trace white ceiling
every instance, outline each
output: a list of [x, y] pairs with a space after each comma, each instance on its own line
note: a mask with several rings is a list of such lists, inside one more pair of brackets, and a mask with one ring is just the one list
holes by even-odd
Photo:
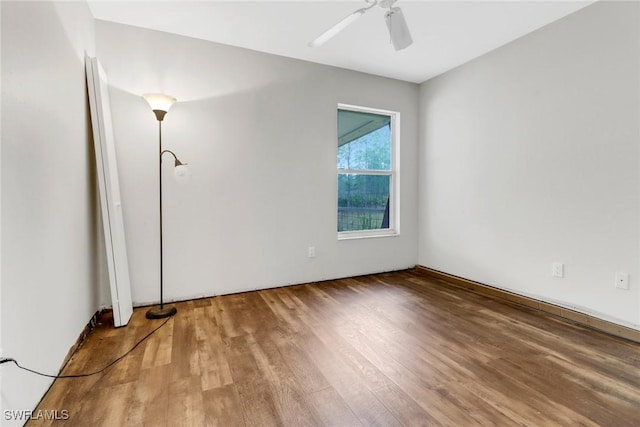
[[314, 48], [308, 46], [308, 42], [355, 10], [366, 6], [365, 1], [318, 1], [302, 0], [281, 2], [267, 1], [164, 1], [154, 0], [138, 1], [90, 0], [89, 5], [95, 18], [183, 35], [250, 49], [339, 67], [412, 82], [419, 83], [453, 68], [595, 2], [578, 0], [560, 1], [512, 1], [399, 0], [396, 6], [401, 6], [415, 43], [404, 50], [397, 52], [392, 48], [384, 19], [384, 10], [375, 7], [323, 46]]

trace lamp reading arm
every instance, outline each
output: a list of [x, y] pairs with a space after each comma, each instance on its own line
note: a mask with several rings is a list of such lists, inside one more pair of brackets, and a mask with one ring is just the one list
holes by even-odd
[[184, 165], [185, 166], [189, 164], [185, 163], [184, 163], [179, 160], [175, 154], [170, 150], [165, 150], [161, 152], [160, 156], [162, 157], [163, 154], [168, 153], [172, 155], [174, 159], [174, 167], [176, 167]]
[[189, 181], [191, 174], [188, 167], [186, 163], [181, 162], [174, 153], [170, 150], [163, 150], [160, 155], [161, 159], [163, 154], [168, 153], [172, 155], [174, 159], [174, 174], [175, 178], [178, 182], [183, 183]]

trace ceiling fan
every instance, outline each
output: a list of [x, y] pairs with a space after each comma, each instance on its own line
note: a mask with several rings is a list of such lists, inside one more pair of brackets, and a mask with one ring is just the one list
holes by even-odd
[[385, 14], [385, 20], [389, 31], [391, 42], [397, 52], [411, 45], [413, 42], [401, 9], [393, 6], [397, 0], [364, 0], [368, 6], [357, 10], [321, 34], [308, 44], [312, 47], [319, 47], [332, 38], [368, 11], [376, 6], [388, 10]]

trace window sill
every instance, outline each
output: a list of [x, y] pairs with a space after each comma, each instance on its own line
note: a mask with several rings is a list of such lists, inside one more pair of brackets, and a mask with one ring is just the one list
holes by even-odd
[[358, 231], [350, 232], [338, 232], [338, 240], [354, 240], [374, 238], [391, 237], [397, 237], [401, 234], [395, 230], [375, 230], [371, 231], [363, 232]]

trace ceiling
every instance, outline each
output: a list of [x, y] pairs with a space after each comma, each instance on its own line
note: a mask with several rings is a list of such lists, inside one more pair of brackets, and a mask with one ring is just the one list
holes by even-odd
[[399, 0], [395, 5], [402, 8], [415, 43], [402, 51], [395, 51], [391, 45], [384, 18], [384, 9], [375, 7], [321, 47], [309, 48], [308, 43], [321, 33], [354, 11], [366, 6], [365, 1], [312, 1], [308, 0], [286, 1], [163, 1], [155, 0], [137, 1], [89, 0], [89, 6], [95, 18], [188, 36], [211, 41], [417, 83], [427, 80], [593, 3], [595, 1], [533, 1], [513, 0], [509, 1]]

